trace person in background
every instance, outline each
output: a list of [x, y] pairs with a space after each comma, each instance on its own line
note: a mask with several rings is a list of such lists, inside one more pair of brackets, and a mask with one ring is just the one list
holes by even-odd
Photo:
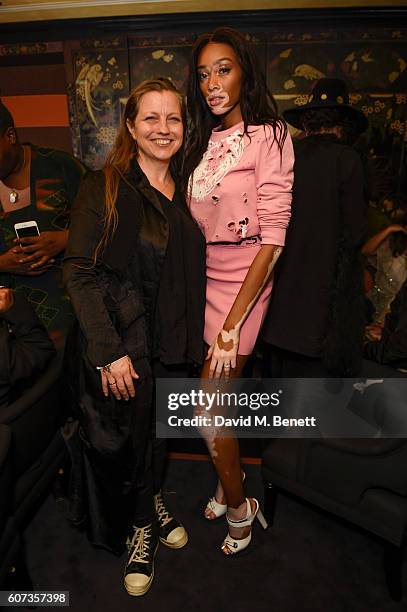
[[[62, 257], [68, 241], [70, 208], [78, 190], [80, 180], [86, 169], [77, 159], [64, 152], [20, 143], [12, 116], [4, 104], [0, 103], [0, 229], [2, 248], [0, 252], [0, 276], [3, 282], [25, 296], [32, 305], [58, 347], [62, 346], [66, 331], [73, 319], [69, 301], [62, 286]], [[14, 224], [29, 221], [36, 221], [40, 235], [17, 239]]]
[[372, 324], [383, 326], [384, 320], [390, 309], [391, 302], [399, 291], [407, 277], [407, 214], [398, 223], [389, 225], [370, 238], [362, 248], [362, 253], [367, 257], [368, 263], [374, 277], [373, 285], [367, 293], [367, 297], [373, 305]]
[[[391, 303], [389, 313], [386, 315], [383, 326], [377, 325], [369, 325], [366, 329], [366, 336], [367, 340], [364, 345], [363, 353], [364, 357], [364, 367], [367, 376], [377, 376], [379, 371], [377, 367], [372, 374], [373, 366], [373, 362], [382, 366], [382, 376], [390, 376], [389, 369], [390, 367], [407, 374], [407, 278]], [[388, 366], [386, 375], [384, 366]]]
[[128, 555], [123, 583], [129, 595], [140, 596], [147, 592], [154, 578], [154, 558], [159, 542], [173, 549], [184, 547], [188, 540], [186, 529], [167, 511], [162, 494], [166, 457], [165, 440], [151, 438], [154, 385], [154, 378], [187, 377], [189, 364], [201, 364], [203, 360], [203, 327], [205, 284], [205, 244], [199, 229], [190, 215], [181, 190], [179, 170], [182, 155], [185, 112], [183, 97], [169, 79], [159, 78], [143, 82], [133, 90], [128, 98], [115, 144], [103, 169], [89, 174], [82, 183], [72, 214], [70, 238], [64, 261], [64, 278], [79, 324], [68, 338], [67, 355], [76, 420], [65, 433], [73, 463], [71, 483], [72, 517], [76, 522], [87, 521], [89, 538], [95, 544], [118, 554], [122, 554], [127, 536]]
[[[355, 392], [347, 408], [356, 413], [369, 423], [377, 426], [377, 436], [388, 437], [393, 437], [394, 433], [400, 431], [406, 420], [406, 388], [405, 381], [407, 377], [407, 278], [390, 305], [390, 311], [386, 316], [383, 325], [369, 325], [366, 329], [362, 366], [358, 376], [365, 377], [353, 385]], [[389, 426], [391, 433], [385, 431]]]
[[349, 376], [356, 375], [361, 364], [364, 326], [363, 264], [360, 250], [363, 244], [367, 226], [363, 167], [358, 153], [342, 141], [347, 132], [363, 133], [368, 124], [364, 114], [349, 105], [346, 84], [339, 79], [322, 78], [316, 83], [305, 105], [288, 110], [283, 113], [286, 120], [295, 127], [304, 130], [306, 136], [295, 143], [295, 157], [292, 217], [287, 233], [286, 246], [276, 268], [275, 284], [262, 335], [270, 350], [268, 364], [274, 377], [302, 377]]
[[55, 352], [53, 345], [46, 331], [30, 305], [23, 296], [14, 294], [11, 288], [0, 287], [0, 408], [14, 401], [34, 382], [36, 377], [43, 371]]
[[[213, 32], [202, 35], [197, 41], [192, 52], [187, 96], [191, 130], [185, 165], [185, 176], [189, 181], [190, 208], [207, 241], [207, 284], [204, 337], [209, 349], [201, 378], [239, 378], [254, 346], [270, 298], [273, 268], [283, 248], [286, 228], [289, 223], [294, 160], [291, 140], [285, 122], [278, 116], [275, 102], [269, 91], [250, 44], [240, 32], [227, 28], [219, 28]], [[217, 490], [205, 508], [204, 515], [210, 521], [226, 514], [229, 531], [220, 549], [228, 556], [244, 551], [251, 541], [252, 524], [257, 516], [265, 527], [257, 499], [244, 497], [238, 442], [235, 437], [227, 437], [221, 430], [208, 438], [204, 435], [218, 478]]]

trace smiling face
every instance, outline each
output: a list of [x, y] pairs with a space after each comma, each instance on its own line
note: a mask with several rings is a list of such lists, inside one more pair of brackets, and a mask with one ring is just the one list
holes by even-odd
[[169, 163], [174, 154], [178, 151], [182, 144], [183, 136], [183, 125], [180, 100], [174, 92], [168, 91], [151, 91], [144, 94], [140, 99], [138, 111], [134, 121], [127, 120], [127, 127], [131, 135], [137, 144], [137, 161], [142, 164], [156, 162]]
[[242, 117], [240, 107], [240, 96], [242, 77], [242, 71], [233, 48], [227, 44], [211, 42], [204, 47], [198, 57], [197, 73], [201, 92], [212, 113], [221, 117], [223, 126], [227, 128], [241, 121]]

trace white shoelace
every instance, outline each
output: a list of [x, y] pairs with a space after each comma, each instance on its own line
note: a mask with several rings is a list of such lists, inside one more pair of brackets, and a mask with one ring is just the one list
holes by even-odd
[[156, 506], [156, 514], [157, 512], [159, 522], [161, 526], [164, 526], [170, 522], [171, 522], [172, 518], [169, 514], [164, 504], [164, 502], [160, 493], [155, 496]]
[[150, 540], [152, 535], [152, 526], [148, 525], [145, 527], [136, 527], [132, 538], [127, 540], [127, 544], [130, 551], [133, 548], [132, 552], [128, 561], [128, 565], [134, 562], [143, 563], [149, 563], [148, 552], [150, 544]]

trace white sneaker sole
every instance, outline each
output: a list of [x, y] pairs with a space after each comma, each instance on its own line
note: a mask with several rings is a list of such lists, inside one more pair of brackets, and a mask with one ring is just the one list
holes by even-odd
[[184, 536], [174, 543], [171, 543], [164, 539], [165, 538], [160, 538], [160, 542], [167, 547], [171, 549], [179, 549], [185, 546], [188, 542], [188, 534], [185, 530], [185, 532]]
[[[154, 565], [153, 570], [151, 575], [149, 579], [145, 585], [138, 587], [134, 587], [126, 584], [126, 575], [124, 581], [124, 586], [128, 594], [132, 596], [142, 596], [148, 592], [152, 584], [154, 577]], [[153, 564], [155, 559], [158, 548], [158, 542], [153, 556]]]

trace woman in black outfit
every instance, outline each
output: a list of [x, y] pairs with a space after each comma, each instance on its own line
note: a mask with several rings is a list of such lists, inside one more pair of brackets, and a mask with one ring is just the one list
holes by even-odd
[[182, 148], [185, 114], [182, 96], [168, 79], [159, 78], [144, 82], [133, 90], [127, 102], [117, 139], [104, 168], [89, 175], [83, 182], [71, 216], [71, 232], [64, 265], [65, 281], [79, 324], [68, 348], [73, 393], [78, 411], [67, 437], [73, 463], [71, 495], [73, 517], [78, 523], [86, 518], [91, 541], [118, 554], [122, 553], [126, 536], [129, 552], [124, 581], [126, 590], [132, 595], [142, 595], [149, 589], [154, 575], [153, 560], [159, 541], [172, 548], [184, 547], [188, 539], [185, 529], [167, 512], [161, 493], [165, 464], [165, 441], [154, 438], [153, 402], [155, 377], [187, 376], [189, 364], [203, 362], [203, 323], [205, 288], [205, 244], [201, 233], [189, 213], [179, 186], [178, 172]]
[[346, 84], [339, 79], [323, 78], [316, 83], [306, 104], [283, 112], [286, 121], [305, 132], [304, 138], [295, 141], [295, 159], [292, 216], [287, 233], [285, 250], [276, 266], [273, 293], [263, 327], [263, 339], [270, 344], [271, 373], [275, 377], [293, 377], [357, 376], [362, 358], [364, 323], [363, 263], [361, 253], [367, 227], [364, 171], [358, 153], [344, 142], [351, 140], [351, 134], [361, 134], [369, 125], [362, 112], [350, 106]]

